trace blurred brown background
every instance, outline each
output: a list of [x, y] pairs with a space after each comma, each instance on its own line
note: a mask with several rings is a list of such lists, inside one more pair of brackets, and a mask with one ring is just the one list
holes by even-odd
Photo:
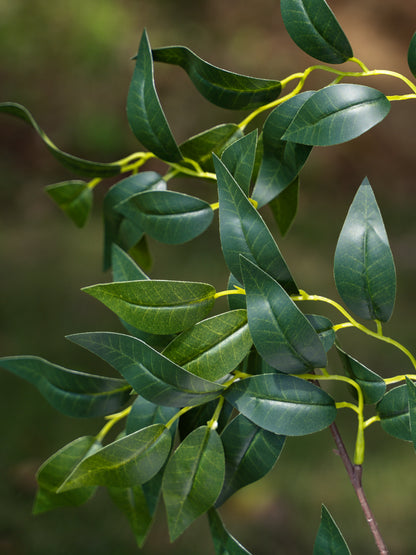
[[[276, 0], [198, 0], [54, 0], [0, 0], [0, 100], [24, 103], [54, 142], [62, 149], [76, 155], [102, 161], [113, 161], [139, 149], [125, 118], [125, 100], [141, 31], [146, 26], [153, 47], [183, 43], [209, 62], [234, 71], [262, 77], [281, 78], [315, 63], [291, 42], [280, 19], [279, 4]], [[121, 330], [114, 315], [78, 290], [83, 286], [111, 279], [101, 272], [102, 230], [99, 207], [110, 180], [97, 189], [95, 213], [85, 229], [79, 230], [52, 204], [42, 187], [73, 177], [53, 159], [33, 130], [20, 121], [0, 115], [0, 355], [35, 354], [69, 367], [93, 371], [110, 371], [63, 338], [68, 333], [100, 329]], [[301, 288], [325, 295], [336, 296], [332, 278], [332, 259], [337, 237], [351, 199], [365, 175], [370, 178], [383, 214], [398, 269], [398, 290], [396, 312], [384, 331], [414, 350], [416, 344], [413, 324], [416, 226], [414, 215], [416, 200], [414, 130], [416, 102], [393, 103], [389, 117], [366, 135], [346, 145], [314, 150], [303, 173], [299, 214], [287, 238], [278, 242]], [[56, 413], [31, 386], [12, 376], [0, 372], [0, 552], [12, 555], [133, 554], [136, 546], [124, 520], [102, 492], [84, 507], [31, 517], [31, 506], [36, 487], [33, 476], [41, 462], [74, 437], [99, 431], [101, 423], [71, 419]], [[270, 477], [241, 491], [225, 505], [222, 513], [229, 528], [255, 555], [299, 555], [310, 552], [319, 523], [320, 503], [325, 502], [340, 526], [354, 553], [376, 553], [371, 537], [327, 430], [315, 436], [290, 440]], [[364, 483], [370, 501], [392, 553], [409, 554], [416, 552], [415, 512], [416, 468], [411, 446], [388, 437], [375, 426], [369, 429]], [[356, 55], [371, 68], [384, 68], [410, 75], [406, 61], [408, 44], [416, 28], [416, 3], [391, 0], [330, 1]], [[178, 143], [214, 124], [241, 120], [244, 115], [216, 108], [198, 96], [182, 69], [156, 65], [156, 79], [162, 103]], [[225, 287], [226, 271], [218, 254], [217, 225], [189, 246], [169, 248], [152, 241], [155, 277], [209, 281], [218, 287]], [[211, 554], [213, 549], [204, 517], [170, 548], [162, 511], [142, 553]], [[411, 370], [402, 355], [346, 330], [344, 344], [373, 369], [387, 376]], [[408, 92], [394, 79], [374, 78], [365, 83], [391, 95]], [[350, 414], [343, 414], [339, 421], [351, 451], [355, 423]], [[187, 191], [205, 195], [204, 184], [186, 181]], [[323, 81], [310, 80], [310, 88], [328, 83], [324, 75]]]

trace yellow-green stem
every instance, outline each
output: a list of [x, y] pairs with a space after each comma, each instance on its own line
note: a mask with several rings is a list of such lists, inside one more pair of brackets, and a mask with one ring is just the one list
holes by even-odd
[[215, 411], [212, 417], [208, 423], [207, 424], [208, 427], [213, 430], [216, 430], [218, 426], [218, 420], [225, 401], [225, 398], [221, 396]]
[[108, 421], [97, 435], [96, 440], [101, 443], [104, 438], [115, 424], [125, 417], [130, 413], [132, 407], [131, 405], [122, 411], [105, 417]]

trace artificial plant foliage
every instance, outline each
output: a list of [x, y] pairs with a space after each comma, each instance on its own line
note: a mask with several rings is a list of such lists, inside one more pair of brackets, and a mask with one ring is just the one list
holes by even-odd
[[218, 513], [215, 509], [210, 509], [208, 512], [209, 525], [213, 540], [216, 555], [221, 555], [227, 553], [231, 555], [250, 555], [250, 552], [235, 539], [228, 531], [225, 527]]
[[78, 180], [73, 180], [65, 182], [47, 186], [46, 191], [56, 203], [74, 222], [79, 227], [84, 227], [90, 214], [93, 203], [93, 194], [91, 189], [86, 182]]
[[409, 406], [409, 387], [406, 385], [400, 385], [387, 392], [383, 398], [377, 405], [377, 412], [380, 419], [381, 426], [386, 432], [394, 437], [407, 441], [412, 441], [410, 425]]
[[337, 525], [325, 505], [322, 505], [320, 526], [318, 532], [315, 542], [313, 551], [313, 555], [352, 555]]
[[409, 47], [408, 52], [408, 64], [411, 71], [414, 77], [416, 77], [416, 32], [415, 32], [412, 37]]
[[221, 158], [222, 161], [247, 197], [249, 194], [251, 181], [256, 159], [257, 143], [257, 129], [236, 140], [223, 151]]

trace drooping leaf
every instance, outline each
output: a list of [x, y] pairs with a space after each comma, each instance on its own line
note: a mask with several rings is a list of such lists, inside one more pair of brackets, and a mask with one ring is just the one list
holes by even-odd
[[220, 384], [211, 382], [194, 375], [174, 363], [139, 339], [126, 335], [108, 332], [94, 332], [68, 336], [70, 340], [92, 352], [103, 359], [115, 368], [130, 383], [137, 393], [153, 403], [168, 406], [179, 407], [195, 405], [209, 401], [219, 396], [224, 388]]
[[[364, 401], [365, 403], [370, 404], [379, 402], [383, 397], [386, 390], [386, 385], [383, 379], [351, 356], [346, 353], [337, 345], [337, 351], [341, 359], [345, 371], [348, 376], [356, 381], [360, 386], [363, 393]], [[356, 394], [355, 389], [353, 394]]]
[[258, 480], [270, 471], [276, 462], [284, 446], [285, 436], [275, 434], [261, 428], [240, 414], [229, 423], [221, 435], [225, 457], [225, 476], [223, 488], [216, 502], [216, 507], [220, 506], [235, 492], [247, 485]]
[[223, 447], [219, 435], [207, 426], [201, 426], [188, 435], [179, 446], [167, 464], [162, 485], [162, 492], [166, 508], [169, 532], [170, 537], [172, 542], [179, 537], [190, 524], [198, 517], [203, 514], [213, 505], [221, 490], [224, 478], [225, 467]]
[[328, 352], [334, 344], [336, 338], [332, 322], [327, 318], [323, 316], [319, 315], [305, 314], [305, 316], [310, 323], [318, 334], [321, 341], [326, 352]]
[[[179, 422], [179, 433], [181, 441], [195, 429], [206, 424], [211, 420], [218, 405], [218, 400], [214, 400], [195, 407], [181, 415]], [[217, 421], [217, 425], [216, 432], [221, 433], [232, 414], [233, 408], [229, 403], [225, 402], [223, 405], [221, 412]]]
[[275, 221], [282, 236], [285, 236], [292, 224], [297, 212], [299, 192], [299, 179], [298, 177], [289, 185], [276, 197], [269, 202], [270, 207]]
[[245, 310], [237, 310], [224, 313], [202, 321], [179, 335], [162, 351], [165, 356], [191, 373], [211, 381], [218, 381], [236, 368], [250, 350], [252, 343], [247, 321], [247, 314]]
[[138, 396], [132, 405], [131, 409], [126, 422], [126, 433], [127, 435], [157, 423], [164, 424], [166, 425], [169, 421], [177, 412], [177, 408], [173, 407], [160, 406], [153, 403], [140, 396]]
[[93, 194], [91, 189], [85, 181], [74, 180], [47, 186], [45, 189], [46, 191], [56, 203], [71, 219], [78, 227], [83, 227], [87, 221], [91, 211], [93, 200]]
[[361, 318], [387, 321], [390, 317], [394, 306], [396, 290], [396, 276], [393, 258], [382, 218], [373, 192], [368, 180], [364, 179], [352, 203], [339, 237], [335, 253], [334, 268], [335, 281], [339, 293], [348, 308]]
[[138, 53], [136, 57], [136, 63], [128, 93], [127, 104], [127, 116], [129, 124], [135, 136], [147, 149], [158, 157], [168, 162], [179, 162], [182, 157], [168, 124], [159, 100], [155, 87], [152, 54], [150, 45], [146, 31], [144, 31], [140, 42]]
[[305, 52], [311, 56], [326, 63], [337, 64], [343, 63], [353, 56], [353, 52], [349, 42], [330, 8], [324, 0], [281, 0], [281, 13], [284, 24], [293, 41]]
[[325, 391], [305, 380], [284, 374], [261, 374], [233, 383], [224, 394], [226, 398], [240, 413], [263, 429], [280, 435], [297, 436], [310, 434], [321, 430], [329, 426], [335, 418], [337, 410], [334, 401]]
[[141, 330], [157, 334], [169, 334], [176, 333], [188, 328], [205, 317], [211, 310], [214, 303], [215, 288], [206, 283], [157, 280], [141, 280], [100, 284], [87, 287], [83, 290], [100, 301], [128, 323]]
[[395, 437], [407, 441], [412, 441], [410, 425], [409, 410], [408, 385], [401, 385], [390, 390], [377, 405], [377, 412], [381, 420], [380, 421], [381, 426], [386, 432]]
[[304, 104], [300, 109], [282, 137], [283, 140], [307, 145], [326, 146], [338, 144], [349, 141], [361, 135], [382, 121], [390, 111], [390, 103], [384, 94], [377, 90], [366, 86], [355, 84], [335, 84], [326, 87], [314, 93]]
[[33, 127], [43, 141], [47, 148], [58, 161], [63, 165], [79, 175], [90, 177], [109, 177], [120, 174], [123, 167], [116, 163], [106, 163], [94, 162], [79, 158], [64, 152], [57, 148], [36, 122], [30, 112], [23, 106], [19, 104], [10, 102], [0, 103], [0, 113], [4, 113], [12, 115], [21, 119]]
[[201, 95], [214, 104], [223, 108], [240, 110], [245, 109], [253, 109], [275, 100], [281, 92], [281, 85], [279, 81], [262, 79], [242, 75], [218, 68], [204, 61], [186, 47], [178, 46], [153, 49], [153, 60], [182, 67], [187, 73]]
[[238, 281], [242, 282], [242, 278], [240, 266], [240, 254], [244, 256], [255, 263], [272, 276], [290, 293], [297, 293], [297, 288], [286, 264], [267, 226], [257, 211], [238, 185], [230, 173], [221, 161], [214, 156], [214, 160], [218, 181], [220, 230], [221, 244], [227, 266]]
[[313, 555], [352, 555], [338, 527], [326, 507], [322, 504], [321, 519], [320, 525], [315, 542], [313, 551]]
[[85, 486], [98, 485], [114, 487], [130, 487], [145, 483], [153, 477], [164, 464], [170, 452], [171, 444], [171, 436], [169, 430], [162, 424], [155, 424], [129, 435], [125, 436], [102, 448], [93, 454], [83, 459], [74, 469], [59, 489], [58, 493]]
[[246, 296], [248, 320], [250, 332], [255, 346], [262, 357], [273, 367], [282, 372], [288, 373], [304, 373], [316, 368], [325, 367], [327, 359], [325, 349], [312, 325], [294, 303], [278, 282], [257, 266], [245, 258], [241, 256], [241, 265]]
[[414, 77], [416, 78], [416, 32], [415, 32], [411, 39], [408, 51], [408, 64], [411, 71]]
[[212, 221], [214, 213], [209, 203], [195, 197], [180, 192], [155, 190], [142, 192], [132, 196], [118, 205], [117, 210], [150, 236], [166, 244], [181, 244], [193, 239], [202, 233], [208, 228]]
[[85, 417], [104, 416], [119, 411], [128, 400], [132, 388], [123, 380], [111, 378], [70, 370], [52, 363], [42, 358], [34, 356], [13, 356], [0, 358], [0, 366], [34, 385], [55, 409], [67, 415], [77, 417]]
[[412, 443], [416, 451], [416, 387], [415, 383], [406, 377], [406, 382], [408, 397], [409, 417], [411, 437]]
[[92, 436], [84, 436], [73, 441], [62, 448], [41, 465], [36, 476], [39, 487], [36, 497], [33, 509], [34, 514], [42, 513], [58, 507], [71, 506], [78, 506], [84, 503], [91, 497], [95, 490], [94, 486], [83, 487], [66, 492], [61, 493], [57, 493], [57, 491], [76, 465], [96, 448], [96, 438]]
[[284, 102], [273, 110], [266, 119], [263, 129], [263, 145], [264, 153], [259, 172], [253, 193], [253, 197], [260, 207], [266, 204], [279, 195], [295, 180], [310, 154], [312, 147], [308, 145], [282, 140], [284, 134], [300, 109], [315, 91], [305, 91]]
[[257, 130], [254, 131], [235, 141], [229, 146], [224, 151], [221, 158], [222, 161], [241, 188], [246, 196], [248, 196], [255, 162], [257, 142]]
[[216, 555], [251, 555], [249, 551], [242, 546], [226, 529], [217, 512], [215, 509], [210, 509], [208, 512], [209, 525], [214, 545]]

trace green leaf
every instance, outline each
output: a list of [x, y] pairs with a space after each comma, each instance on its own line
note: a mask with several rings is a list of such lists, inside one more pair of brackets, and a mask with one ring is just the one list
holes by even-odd
[[408, 397], [409, 417], [411, 437], [412, 443], [416, 451], [416, 385], [411, 380], [406, 377], [406, 382]]
[[211, 381], [218, 381], [236, 368], [250, 350], [252, 343], [247, 321], [247, 314], [245, 310], [237, 310], [224, 313], [202, 321], [179, 335], [162, 351], [165, 356], [191, 373]]
[[31, 125], [41, 138], [48, 149], [57, 160], [64, 166], [80, 175], [88, 177], [109, 177], [120, 174], [123, 167], [116, 163], [102, 163], [85, 160], [66, 153], [57, 148], [36, 122], [30, 112], [23, 106], [19, 104], [10, 102], [0, 103], [0, 113], [8, 114], [19, 118]]
[[382, 121], [390, 111], [390, 103], [384, 94], [377, 90], [366, 86], [354, 84], [335, 84], [326, 87], [314, 93], [304, 104], [298, 112], [282, 138], [284, 140], [307, 145], [326, 146], [333, 145], [349, 141], [361, 135]]
[[47, 186], [45, 190], [62, 210], [67, 214], [78, 227], [82, 228], [86, 223], [91, 211], [93, 200], [93, 192], [85, 181], [74, 180]]
[[259, 353], [273, 368], [286, 373], [304, 373], [316, 368], [325, 367], [327, 363], [325, 350], [314, 328], [277, 281], [258, 267], [245, 258], [241, 256], [241, 265], [244, 279], [249, 327], [254, 344]]
[[132, 196], [118, 205], [117, 210], [150, 236], [166, 244], [181, 244], [193, 239], [205, 231], [212, 222], [214, 213], [209, 203], [198, 198], [174, 191], [156, 191], [143, 192]]
[[67, 415], [77, 417], [87, 417], [104, 416], [119, 411], [128, 400], [132, 388], [123, 380], [99, 376], [67, 369], [52, 363], [42, 358], [34, 356], [14, 356], [0, 358], [0, 367], [1, 367], [26, 380], [36, 387], [54, 408]]
[[282, 236], [285, 236], [292, 224], [297, 212], [299, 193], [299, 179], [298, 177], [289, 185], [276, 197], [269, 202], [270, 207], [275, 221]]
[[328, 352], [334, 344], [336, 338], [332, 322], [327, 318], [321, 315], [317, 315], [305, 314], [305, 316], [317, 333], [321, 341], [326, 352]]
[[[218, 405], [218, 401], [217, 399], [195, 407], [181, 415], [179, 421], [179, 433], [181, 441], [195, 429], [208, 423], [212, 418]], [[223, 406], [219, 417], [217, 421], [217, 432], [220, 433], [226, 425], [232, 413], [233, 407], [229, 403], [225, 402]]]
[[172, 542], [179, 537], [190, 524], [198, 517], [203, 514], [213, 505], [221, 490], [224, 478], [225, 467], [223, 447], [219, 435], [207, 426], [198, 428], [185, 438], [167, 464], [162, 485], [162, 492], [166, 508], [169, 532], [170, 537]]
[[255, 263], [275, 278], [289, 293], [297, 293], [297, 288], [286, 264], [267, 226], [257, 211], [238, 185], [235, 180], [222, 162], [214, 156], [214, 160], [218, 181], [220, 230], [221, 244], [227, 266], [238, 281], [242, 282], [240, 259], [241, 254]]
[[315, 542], [314, 546], [313, 555], [352, 555], [338, 527], [329, 512], [324, 505], [322, 505], [321, 518], [321, 522]]
[[167, 334], [176, 333], [188, 328], [205, 317], [213, 307], [215, 290], [211, 285], [197, 282], [190, 282], [155, 280], [141, 280], [100, 284], [87, 287], [82, 290], [100, 301], [128, 323], [141, 330], [157, 334]]
[[330, 8], [324, 0], [281, 0], [281, 13], [284, 24], [293, 41], [305, 52], [311, 56], [326, 63], [337, 64], [343, 63], [353, 56], [353, 52], [349, 42]]
[[[228, 295], [228, 301], [229, 309], [231, 310], [246, 309], [246, 300], [244, 291], [243, 289], [241, 294], [234, 294]], [[242, 289], [242, 283], [237, 280], [232, 274], [230, 274], [227, 287], [227, 290], [233, 290], [237, 287]]]
[[224, 388], [219, 384], [210, 382], [192, 374], [174, 363], [142, 341], [132, 336], [108, 332], [94, 332], [72, 335], [68, 337], [73, 342], [91, 351], [114, 367], [130, 383], [137, 393], [153, 403], [161, 405], [179, 407], [195, 405], [209, 401], [219, 396]]
[[386, 432], [395, 437], [407, 441], [412, 441], [410, 425], [409, 410], [408, 385], [401, 385], [390, 390], [377, 405], [377, 412], [380, 418], [380, 422], [381, 426]]
[[[341, 359], [345, 371], [348, 376], [356, 381], [362, 390], [365, 403], [370, 404], [379, 402], [384, 396], [386, 389], [386, 384], [382, 378], [355, 359], [346, 353], [337, 345], [337, 351]], [[354, 388], [354, 396], [356, 392]]]
[[140, 396], [137, 397], [132, 406], [126, 422], [126, 434], [130, 434], [157, 423], [166, 425], [177, 412], [177, 408], [173, 407], [160, 406], [153, 403]]
[[328, 427], [334, 420], [337, 412], [334, 401], [325, 391], [305, 380], [284, 374], [261, 374], [233, 383], [225, 393], [226, 399], [241, 413], [260, 427], [273, 433], [291, 436], [299, 436], [314, 433]]
[[245, 76], [221, 69], [204, 61], [186, 47], [178, 46], [153, 49], [153, 60], [161, 62], [176, 65], [181, 67], [185, 70], [200, 94], [212, 103], [223, 108], [240, 110], [245, 109], [253, 109], [275, 100], [281, 92], [281, 85], [279, 81], [262, 79]]
[[375, 319], [386, 322], [390, 317], [394, 307], [396, 288], [396, 276], [394, 263], [383, 221], [373, 192], [368, 180], [364, 179], [352, 203], [339, 237], [335, 253], [334, 268], [335, 281], [339, 293], [348, 308], [358, 316], [364, 319]]
[[208, 512], [208, 516], [210, 529], [213, 540], [216, 555], [251, 555], [226, 529], [219, 516], [217, 511], [211, 508]]
[[257, 142], [257, 130], [255, 130], [234, 142], [224, 150], [221, 159], [224, 164], [246, 195], [248, 196], [255, 162]]
[[169, 430], [162, 424], [155, 424], [117, 440], [84, 459], [78, 464], [59, 489], [57, 492], [61, 492], [84, 486], [98, 485], [114, 487], [130, 487], [147, 482], [156, 474], [166, 461], [171, 449], [171, 436]]
[[127, 98], [127, 116], [129, 124], [135, 136], [145, 147], [159, 158], [168, 162], [178, 162], [183, 158], [172, 134], [160, 103], [155, 87], [152, 54], [146, 31], [144, 31], [140, 43], [134, 71]]
[[70, 506], [78, 506], [84, 503], [91, 497], [95, 490], [94, 486], [83, 487], [62, 493], [56, 493], [59, 488], [72, 471], [74, 467], [93, 451], [97, 445], [96, 438], [92, 436], [85, 436], [77, 439], [65, 446], [45, 461], [39, 469], [36, 476], [39, 487], [36, 497], [33, 509], [34, 514], [42, 513], [53, 509], [57, 507]]
[[295, 180], [310, 154], [312, 147], [304, 144], [282, 140], [283, 136], [299, 110], [314, 93], [314, 91], [305, 91], [284, 102], [273, 110], [266, 119], [263, 129], [263, 145], [264, 153], [255, 187], [252, 195], [260, 207], [266, 204], [279, 195]]
[[221, 435], [225, 456], [225, 477], [223, 489], [216, 502], [216, 507], [220, 506], [237, 491], [245, 486], [258, 480], [268, 473], [273, 467], [279, 457], [285, 443], [285, 436], [275, 434], [259, 427], [240, 414], [229, 423]]
[[416, 77], [416, 32], [415, 32], [411, 39], [408, 51], [408, 65], [414, 77]]

